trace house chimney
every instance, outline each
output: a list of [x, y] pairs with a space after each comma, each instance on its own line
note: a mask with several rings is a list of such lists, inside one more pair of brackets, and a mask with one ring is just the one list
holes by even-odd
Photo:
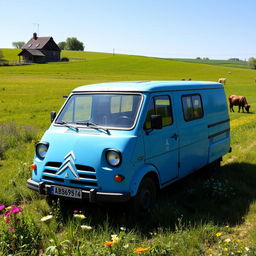
[[36, 40], [37, 40], [38, 36], [37, 38], [37, 33], [33, 33], [33, 39]]

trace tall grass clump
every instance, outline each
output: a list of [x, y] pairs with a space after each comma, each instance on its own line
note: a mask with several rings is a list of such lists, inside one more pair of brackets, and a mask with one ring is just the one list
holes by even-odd
[[8, 149], [16, 147], [20, 144], [23, 143], [30, 142], [36, 138], [36, 134], [37, 134], [36, 130], [31, 126], [22, 126], [18, 125], [11, 121], [11, 122], [6, 123], [2, 123], [0, 126], [0, 159], [4, 159], [4, 154]]
[[1, 242], [0, 245], [0, 250], [6, 255], [38, 255], [42, 237], [40, 230], [31, 217], [23, 215], [23, 208], [18, 206], [14, 205], [7, 207], [4, 205], [0, 205], [0, 224], [1, 222], [0, 237]]

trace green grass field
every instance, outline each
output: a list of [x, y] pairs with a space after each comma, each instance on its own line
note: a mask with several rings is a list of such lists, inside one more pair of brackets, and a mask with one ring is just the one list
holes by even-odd
[[[10, 225], [0, 214], [0, 255], [38, 255], [43, 252], [47, 255], [136, 255], [141, 247], [144, 255], [251, 255], [256, 255], [256, 200], [256, 145], [255, 141], [256, 133], [256, 71], [238, 67], [227, 67], [220, 65], [206, 64], [124, 55], [115, 55], [103, 53], [63, 51], [62, 56], [70, 58], [71, 62], [63, 63], [37, 64], [21, 66], [0, 67], [0, 204], [9, 205], [16, 204], [24, 209], [19, 215], [19, 222], [12, 219], [16, 232], [6, 231]], [[146, 220], [136, 220], [131, 216], [127, 216], [122, 207], [86, 205], [72, 207], [83, 212], [87, 218], [83, 219], [73, 218], [72, 213], [62, 214], [59, 205], [49, 208], [44, 199], [26, 188], [26, 179], [31, 176], [28, 167], [33, 161], [34, 141], [38, 140], [50, 123], [50, 111], [59, 109], [64, 102], [63, 95], [68, 95], [73, 88], [86, 84], [111, 81], [166, 80], [180, 80], [184, 78], [195, 80], [217, 81], [221, 77], [226, 77], [228, 82], [225, 86], [226, 94], [245, 95], [251, 106], [252, 113], [230, 113], [232, 144], [233, 152], [224, 157], [220, 175], [212, 177], [204, 177], [201, 172], [194, 174], [161, 192], [158, 203]], [[2, 49], [5, 60], [15, 60], [18, 50], [14, 49]], [[51, 213], [53, 218], [45, 222], [39, 221], [42, 217]], [[81, 228], [81, 224], [93, 227], [91, 228]], [[105, 246], [106, 241], [112, 242], [111, 246]], [[25, 231], [19, 223], [29, 231]]]

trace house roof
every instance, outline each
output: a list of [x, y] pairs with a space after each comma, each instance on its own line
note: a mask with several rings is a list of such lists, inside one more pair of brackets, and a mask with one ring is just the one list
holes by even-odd
[[37, 37], [37, 35], [38, 34], [34, 33], [32, 38], [22, 47], [22, 49], [31, 50], [42, 50], [46, 48], [50, 48], [50, 49], [55, 50], [60, 50], [58, 46], [54, 41], [52, 37]]
[[32, 50], [28, 49], [24, 49], [17, 55], [20, 56], [24, 54], [24, 52], [28, 52], [29, 54], [33, 56], [43, 57], [46, 55], [44, 54], [39, 50]]

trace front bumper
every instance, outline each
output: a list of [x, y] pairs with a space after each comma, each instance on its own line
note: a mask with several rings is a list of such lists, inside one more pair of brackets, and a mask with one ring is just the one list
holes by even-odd
[[[82, 190], [82, 200], [86, 200], [90, 202], [126, 202], [131, 198], [130, 193], [102, 192], [96, 190], [96, 189], [92, 189], [88, 191], [86, 190]], [[49, 195], [50, 191], [51, 185], [44, 182], [36, 182], [31, 179], [27, 179], [27, 187], [40, 193], [41, 194]]]

